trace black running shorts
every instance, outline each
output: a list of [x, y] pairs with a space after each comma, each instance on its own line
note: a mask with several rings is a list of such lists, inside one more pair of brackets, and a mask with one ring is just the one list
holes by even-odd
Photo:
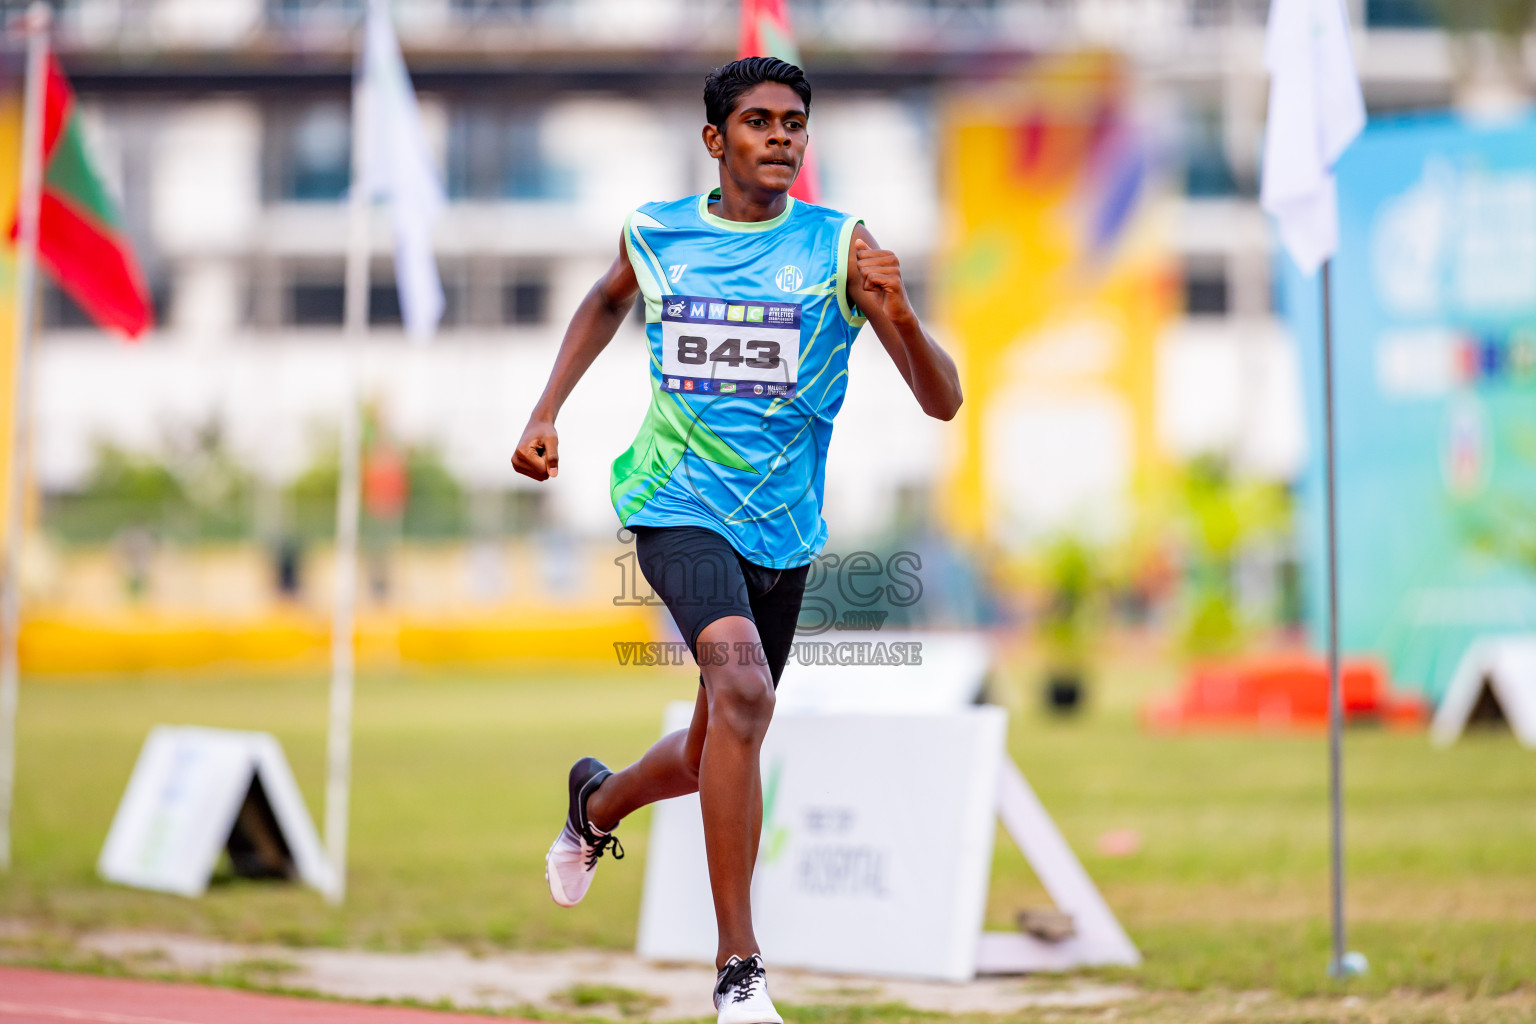
[[[761, 566], [742, 557], [721, 534], [701, 527], [687, 526], [668, 527], [634, 526], [637, 557], [642, 574], [669, 609], [680, 632], [701, 664], [705, 661], [698, 648], [699, 634], [714, 620], [734, 614], [755, 622], [774, 685], [778, 682], [791, 649], [810, 565], [780, 570]], [[709, 652], [713, 656], [740, 657], [741, 651]]]

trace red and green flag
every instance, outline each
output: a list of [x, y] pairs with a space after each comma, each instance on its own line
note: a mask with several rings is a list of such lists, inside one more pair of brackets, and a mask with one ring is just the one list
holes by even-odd
[[43, 145], [43, 184], [39, 220], [39, 257], [61, 289], [100, 325], [135, 339], [152, 324], [151, 304], [143, 276], [126, 237], [119, 211], [89, 162], [73, 92], [56, 59], [50, 55], [44, 104]]
[[[803, 68], [790, 26], [786, 0], [742, 0], [738, 59], [753, 56], [773, 56]], [[806, 202], [817, 203], [819, 196], [819, 173], [813, 158], [813, 152], [808, 146], [799, 175], [790, 190], [791, 195]]]

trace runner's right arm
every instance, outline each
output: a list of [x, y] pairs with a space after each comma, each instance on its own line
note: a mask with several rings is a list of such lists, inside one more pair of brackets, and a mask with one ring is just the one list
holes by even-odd
[[542, 481], [558, 475], [558, 437], [554, 422], [566, 399], [598, 355], [610, 342], [630, 309], [639, 291], [639, 285], [621, 234], [619, 256], [601, 279], [597, 281], [580, 303], [566, 331], [547, 384], [532, 412], [511, 461], [515, 470], [536, 480]]

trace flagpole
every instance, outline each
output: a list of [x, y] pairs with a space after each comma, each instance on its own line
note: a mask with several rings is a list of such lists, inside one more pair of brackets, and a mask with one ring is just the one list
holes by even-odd
[[0, 692], [0, 870], [10, 870], [12, 853], [11, 828], [15, 773], [15, 733], [19, 691], [20, 563], [27, 461], [30, 450], [31, 402], [31, 351], [41, 194], [43, 127], [45, 103], [50, 11], [44, 0], [33, 0], [26, 14], [27, 50], [21, 168], [18, 211], [17, 279], [11, 451], [6, 507], [3, 568], [0, 572]]
[[336, 536], [326, 818], [326, 844], [332, 860], [334, 876], [329, 899], [336, 904], [345, 899], [355, 658], [355, 620], [360, 502], [360, 454], [361, 432], [359, 371], [368, 325], [370, 195], [367, 162], [372, 148], [370, 109], [371, 97], [362, 57], [367, 42], [367, 14], [358, 32], [363, 41], [354, 80], [352, 115], [352, 173], [349, 200], [349, 230], [345, 272], [344, 369], [346, 381], [340, 435]]
[[1329, 972], [1333, 977], [1342, 977], [1349, 973], [1345, 960], [1346, 951], [1343, 874], [1344, 846], [1342, 804], [1342, 742], [1343, 708], [1340, 672], [1337, 531], [1336, 460], [1332, 343], [1331, 257], [1321, 266], [1325, 459], [1325, 487], [1328, 594], [1329, 731], [1332, 948]]

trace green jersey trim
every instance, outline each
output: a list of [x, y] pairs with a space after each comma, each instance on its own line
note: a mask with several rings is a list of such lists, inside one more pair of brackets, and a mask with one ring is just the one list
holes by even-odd
[[854, 227], [865, 222], [861, 219], [850, 217], [843, 222], [839, 235], [837, 254], [837, 272], [835, 284], [835, 293], [839, 309], [848, 324], [859, 329], [867, 322], [867, 318], [855, 307], [850, 306], [847, 295], [848, 258]]
[[637, 278], [645, 303], [646, 323], [661, 321], [661, 303], [665, 278], [660, 263], [640, 233], [640, 227], [663, 227], [656, 219], [637, 211], [632, 212], [626, 219], [625, 225], [626, 251]]
[[735, 470], [756, 475], [760, 472], [697, 416], [680, 397], [653, 385], [651, 404], [634, 443], [613, 465], [610, 487], [610, 496], [622, 523], [637, 513], [668, 481], [688, 450], [701, 458]]
[[736, 232], [761, 232], [773, 230], [787, 221], [793, 212], [796, 202], [793, 197], [787, 197], [785, 209], [777, 216], [767, 221], [751, 222], [734, 221], [722, 218], [710, 212], [709, 207], [711, 199], [720, 197], [720, 189], [716, 188], [700, 196], [698, 207], [700, 217], [706, 223], [721, 229]]

